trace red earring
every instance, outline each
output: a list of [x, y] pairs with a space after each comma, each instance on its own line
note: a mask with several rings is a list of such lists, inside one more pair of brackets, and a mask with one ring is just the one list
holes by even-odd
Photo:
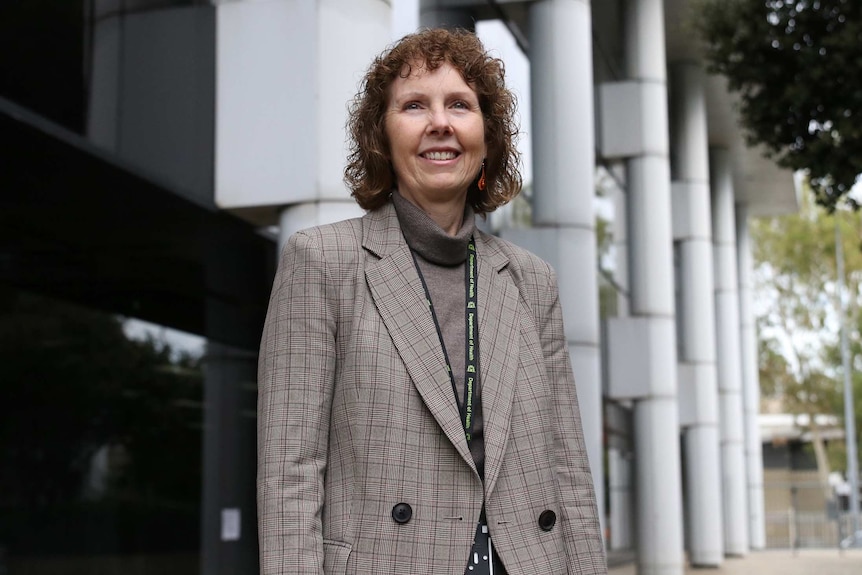
[[485, 171], [485, 167], [484, 160], [482, 164], [482, 169], [479, 180], [477, 186], [480, 191], [484, 191], [486, 187]]

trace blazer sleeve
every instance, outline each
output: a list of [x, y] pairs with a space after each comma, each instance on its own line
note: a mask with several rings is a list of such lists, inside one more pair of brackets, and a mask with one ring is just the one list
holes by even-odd
[[324, 476], [326, 468], [330, 409], [334, 385], [336, 316], [332, 287], [319, 237], [301, 231], [291, 237], [284, 249], [274, 283], [263, 333], [258, 366], [258, 470], [257, 487], [261, 575], [323, 574], [323, 540], [321, 516], [324, 498]]
[[597, 509], [595, 492], [583, 434], [575, 383], [565, 335], [556, 277], [553, 269], [548, 266], [547, 291], [544, 295], [544, 316], [538, 322], [546, 367], [555, 401], [553, 437], [556, 472], [561, 498], [561, 525], [566, 542], [568, 573], [572, 575], [606, 573], [607, 569]]

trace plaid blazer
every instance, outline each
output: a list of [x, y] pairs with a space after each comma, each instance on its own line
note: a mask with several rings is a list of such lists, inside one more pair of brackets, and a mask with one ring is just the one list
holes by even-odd
[[494, 546], [510, 574], [605, 574], [607, 570], [554, 273], [541, 259], [501, 239], [477, 231], [480, 371], [484, 425], [485, 483], [480, 480], [468, 447], [439, 340], [412, 257], [391, 203], [363, 217], [301, 231], [291, 237], [282, 254], [269, 305], [259, 360], [258, 448], [258, 516], [261, 574], [463, 575], [483, 501]]

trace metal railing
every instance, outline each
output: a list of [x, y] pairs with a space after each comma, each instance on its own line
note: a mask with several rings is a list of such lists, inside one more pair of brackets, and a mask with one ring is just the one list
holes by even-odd
[[772, 549], [797, 549], [854, 547], [859, 545], [860, 537], [853, 535], [854, 517], [846, 503], [835, 498], [830, 500], [825, 497], [823, 487], [810, 485], [803, 487], [795, 486], [786, 492], [788, 496], [782, 497], [781, 488], [774, 488], [773, 497], [769, 497], [770, 488], [767, 486], [767, 503], [765, 512], [766, 546]]

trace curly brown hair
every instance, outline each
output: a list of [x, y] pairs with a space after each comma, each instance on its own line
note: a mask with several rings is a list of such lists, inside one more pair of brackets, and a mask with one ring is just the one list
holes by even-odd
[[476, 92], [484, 119], [487, 154], [485, 161], [486, 189], [480, 191], [475, 180], [468, 188], [467, 201], [478, 215], [488, 213], [512, 200], [520, 192], [522, 180], [519, 170], [520, 154], [516, 147], [518, 128], [515, 117], [516, 97], [505, 87], [505, 69], [502, 61], [488, 55], [480, 41], [473, 33], [465, 30], [427, 29], [406, 36], [388, 48], [373, 61], [360, 86], [359, 91], [350, 106], [347, 126], [350, 142], [348, 161], [344, 171], [344, 181], [352, 191], [352, 195], [363, 209], [371, 210], [384, 206], [395, 184], [385, 127], [385, 117], [391, 84], [399, 77], [408, 77], [415, 65], [433, 71], [446, 62], [458, 70], [466, 83]]

